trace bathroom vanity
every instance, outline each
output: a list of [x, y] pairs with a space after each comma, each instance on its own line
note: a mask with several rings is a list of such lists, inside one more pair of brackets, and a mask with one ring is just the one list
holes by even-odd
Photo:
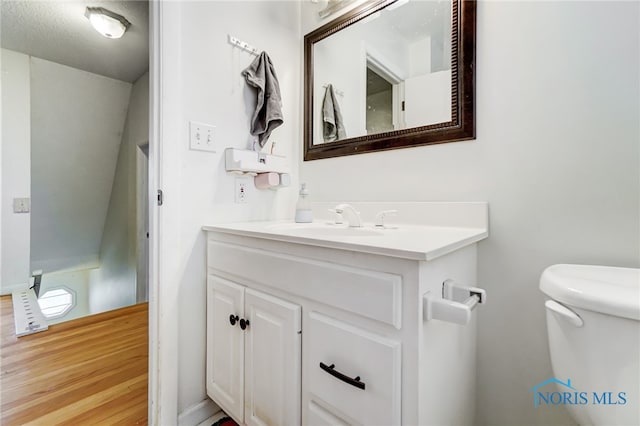
[[[313, 224], [274, 222], [252, 222], [207, 226], [207, 350], [206, 381], [208, 395], [241, 425], [384, 425], [471, 424], [474, 408], [475, 360], [475, 314], [469, 313], [477, 300], [463, 293], [459, 301], [442, 288], [447, 279], [459, 286], [476, 286], [476, 243], [487, 237], [487, 203], [353, 203], [366, 221], [378, 211], [392, 208], [400, 210], [393, 229], [366, 225], [359, 229], [333, 224], [325, 212], [331, 203], [313, 205], [316, 220]], [[458, 324], [440, 319], [443, 313]]]

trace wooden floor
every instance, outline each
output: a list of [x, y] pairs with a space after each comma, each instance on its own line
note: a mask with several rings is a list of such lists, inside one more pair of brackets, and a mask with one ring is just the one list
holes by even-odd
[[1, 296], [0, 301], [1, 337], [0, 386], [1, 410], [0, 424], [4, 426], [15, 425], [130, 425], [147, 424], [148, 334], [148, 304], [145, 303], [50, 326], [47, 331], [19, 338], [15, 337], [11, 296]]

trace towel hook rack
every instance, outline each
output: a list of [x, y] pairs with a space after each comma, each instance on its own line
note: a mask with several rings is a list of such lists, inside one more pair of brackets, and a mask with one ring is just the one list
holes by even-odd
[[[339, 96], [344, 97], [344, 92], [340, 90], [339, 90], [334, 87], [334, 92]], [[321, 86], [326, 89], [328, 86], [328, 84], [324, 84], [326, 85]]]
[[228, 35], [228, 42], [232, 45], [250, 53], [257, 56], [260, 54], [260, 51], [256, 48], [249, 44], [229, 34]]

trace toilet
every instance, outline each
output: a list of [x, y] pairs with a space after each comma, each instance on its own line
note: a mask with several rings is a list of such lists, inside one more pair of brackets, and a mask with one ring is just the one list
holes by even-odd
[[581, 425], [640, 425], [640, 269], [584, 265], [559, 264], [548, 267], [543, 273], [540, 280], [540, 290], [550, 298], [545, 302], [550, 353], [554, 376], [549, 382], [556, 382], [545, 389], [559, 395], [546, 395], [557, 398], [538, 399], [537, 402], [566, 406], [574, 420]]

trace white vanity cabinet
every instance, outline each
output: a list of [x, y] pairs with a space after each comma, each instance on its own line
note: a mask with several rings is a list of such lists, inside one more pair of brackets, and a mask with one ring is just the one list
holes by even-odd
[[[476, 286], [476, 242], [486, 238], [486, 204], [476, 203], [471, 206], [429, 205], [429, 209], [441, 208], [442, 214], [419, 214], [433, 219], [464, 218], [463, 206], [479, 213], [472, 226], [402, 226], [397, 230], [325, 228], [326, 224], [281, 224], [269, 222], [215, 225], [207, 228], [208, 317], [207, 336], [207, 388], [209, 396], [240, 423], [278, 426], [363, 425], [472, 425], [474, 411], [476, 315], [468, 309], [466, 326], [442, 320], [450, 304], [445, 298], [445, 282]], [[230, 314], [249, 319], [250, 325], [243, 334], [238, 325], [230, 326]], [[265, 333], [258, 329], [258, 321], [262, 321]], [[470, 306], [460, 303], [456, 308]]]
[[300, 306], [209, 274], [207, 296], [207, 363], [206, 374], [207, 392], [220, 406], [240, 424], [255, 425], [279, 425], [298, 424], [300, 420], [300, 398], [301, 310]]

